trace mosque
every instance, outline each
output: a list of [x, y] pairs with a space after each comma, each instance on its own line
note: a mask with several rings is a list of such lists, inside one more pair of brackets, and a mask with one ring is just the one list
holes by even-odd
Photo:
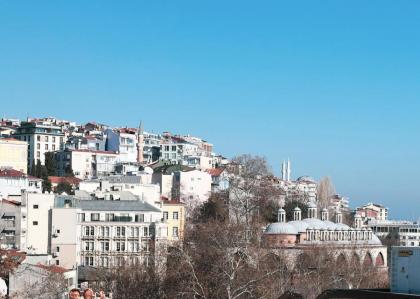
[[301, 215], [302, 213], [299, 207], [294, 208], [293, 213], [293, 221], [286, 222], [286, 212], [282, 207], [278, 211], [278, 217], [277, 222], [269, 224], [265, 229], [263, 236], [263, 241], [266, 247], [270, 249], [297, 250], [301, 251], [322, 246], [333, 248], [337, 255], [346, 260], [356, 257], [364, 265], [386, 267], [387, 248], [381, 242], [377, 236], [369, 229], [362, 226], [362, 219], [360, 215], [355, 216], [353, 228], [343, 223], [343, 214], [338, 210], [335, 215], [335, 222], [329, 221], [329, 213], [327, 209], [322, 209], [321, 214], [321, 219], [317, 219], [317, 205], [311, 201], [308, 205], [308, 218], [302, 219]]

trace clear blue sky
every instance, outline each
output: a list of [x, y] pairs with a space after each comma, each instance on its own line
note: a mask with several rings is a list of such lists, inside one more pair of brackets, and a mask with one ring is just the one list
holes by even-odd
[[142, 118], [146, 130], [159, 132], [165, 130], [202, 136], [215, 144], [217, 151], [228, 156], [243, 153], [265, 155], [278, 174], [281, 160], [291, 157], [293, 176], [310, 175], [316, 178], [331, 176], [339, 192], [350, 197], [352, 206], [371, 201], [383, 203], [390, 208], [391, 217], [416, 219], [420, 214], [420, 98], [420, 1], [214, 1], [0, 1], [0, 113], [6, 117], [53, 116], [83, 122], [94, 120], [112, 125], [136, 126]]

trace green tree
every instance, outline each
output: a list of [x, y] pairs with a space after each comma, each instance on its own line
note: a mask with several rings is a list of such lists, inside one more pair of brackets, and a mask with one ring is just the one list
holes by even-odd
[[286, 203], [284, 207], [284, 209], [286, 212], [286, 217], [288, 221], [292, 221], [293, 219], [293, 209], [297, 207], [299, 207], [301, 210], [301, 215], [302, 219], [306, 218], [307, 216], [307, 205], [301, 201], [297, 200], [292, 200], [294, 201], [286, 201]]
[[48, 178], [44, 179], [43, 178], [42, 186], [43, 192], [51, 192], [52, 188], [52, 185]]
[[47, 172], [47, 176], [55, 176], [56, 174], [56, 163], [55, 156], [53, 152], [46, 152], [45, 155], [45, 165]]
[[60, 194], [61, 193], [65, 192], [67, 194], [73, 194], [73, 190], [71, 185], [67, 182], [60, 182], [57, 186], [55, 191]]
[[68, 177], [74, 177], [74, 173], [70, 165], [68, 165], [67, 167], [66, 165], [65, 172], [65, 176]]
[[42, 176], [42, 167], [41, 162], [38, 158], [35, 169], [35, 176], [39, 178], [43, 177]]
[[32, 160], [32, 162], [30, 170], [30, 175], [35, 177], [36, 175], [36, 165], [35, 160]]

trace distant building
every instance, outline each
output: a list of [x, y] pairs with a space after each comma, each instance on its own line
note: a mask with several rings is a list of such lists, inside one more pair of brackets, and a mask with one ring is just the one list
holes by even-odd
[[374, 219], [367, 222], [367, 227], [371, 229], [377, 236], [384, 240], [386, 240], [391, 244], [402, 246], [420, 246], [420, 224], [415, 222], [407, 221], [385, 220], [378, 220]]
[[168, 233], [167, 225], [162, 220], [162, 211], [159, 209], [139, 200], [131, 201], [121, 201], [79, 200], [74, 197], [66, 196], [58, 196], [52, 209], [51, 246], [55, 264], [69, 269], [78, 265], [98, 267], [116, 267], [126, 265], [147, 264], [151, 262], [151, 257], [156, 254], [158, 249], [165, 246]]
[[48, 179], [51, 183], [53, 190], [55, 191], [58, 185], [61, 183], [69, 184], [72, 188], [74, 190], [78, 187], [81, 181], [81, 179], [74, 177], [68, 176], [64, 177], [54, 176], [49, 176]]
[[227, 169], [223, 167], [218, 167], [220, 168], [212, 168], [205, 171], [211, 175], [212, 183], [212, 188], [211, 186], [212, 192], [218, 193], [216, 192], [223, 192], [228, 190], [229, 186], [229, 175]]
[[0, 197], [7, 198], [12, 195], [16, 195], [20, 196], [23, 192], [36, 193], [42, 193], [42, 180], [38, 178], [28, 175], [23, 172], [17, 170], [11, 169], [0, 169]]
[[64, 148], [65, 138], [62, 127], [49, 121], [34, 121], [24, 122], [23, 121], [17, 129], [13, 136], [20, 140], [28, 143], [28, 165], [30, 168], [34, 162], [36, 164], [37, 160], [39, 160], [43, 166], [45, 162], [45, 153], [57, 151]]
[[74, 176], [80, 179], [88, 179], [111, 175], [114, 171], [118, 155], [114, 152], [107, 151], [85, 150], [79, 150], [64, 150], [56, 153], [57, 168], [59, 176], [63, 176], [68, 175], [69, 169], [73, 170]]
[[179, 201], [173, 200], [167, 200], [163, 197], [162, 202], [163, 221], [168, 224], [168, 241], [172, 242], [179, 241], [183, 240], [184, 236], [185, 222], [186, 218], [185, 209], [185, 205]]
[[10, 138], [0, 138], [0, 169], [7, 168], [12, 168], [16, 170], [20, 171], [27, 174], [28, 164], [28, 143], [24, 141], [20, 141], [16, 139]]
[[388, 208], [387, 208], [380, 204], [370, 203], [366, 204], [366, 205], [359, 207], [356, 208], [356, 214], [360, 215], [365, 221], [372, 220], [372, 219], [381, 220], [387, 220], [388, 218]]
[[107, 129], [103, 132], [106, 137], [106, 150], [114, 152], [118, 154], [117, 162], [137, 162], [138, 154], [138, 130], [134, 128], [122, 128], [118, 129]]
[[293, 221], [286, 222], [286, 212], [283, 208], [278, 210], [278, 221], [267, 226], [264, 232], [263, 241], [266, 247], [272, 250], [281, 250], [291, 255], [297, 264], [299, 261], [299, 255], [308, 250], [321, 247], [333, 248], [337, 258], [341, 258], [346, 261], [356, 258], [360, 264], [367, 266], [376, 266], [386, 269], [387, 253], [387, 249], [373, 233], [370, 229], [363, 228], [361, 222], [360, 215], [355, 218], [354, 226], [352, 227], [342, 223], [342, 215], [339, 211], [335, 216], [335, 222], [329, 221], [328, 210], [324, 208], [321, 212], [320, 220], [318, 216], [316, 204], [310, 202], [308, 205], [308, 217], [304, 219], [301, 218], [301, 210], [297, 206], [293, 211]]

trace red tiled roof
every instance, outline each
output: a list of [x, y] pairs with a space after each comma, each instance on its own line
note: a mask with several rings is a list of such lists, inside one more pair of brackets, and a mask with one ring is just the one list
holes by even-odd
[[8, 199], [2, 199], [2, 201], [8, 204], [14, 205], [16, 206], [20, 206], [21, 204], [21, 202], [16, 201]]
[[64, 273], [68, 271], [70, 271], [62, 267], [54, 265], [47, 265], [37, 264], [36, 266], [43, 269], [53, 273]]
[[161, 199], [163, 203], [168, 204], [184, 204], [178, 199], [173, 199], [169, 200], [167, 197], [163, 196], [161, 196]]
[[0, 177], [11, 177], [22, 178], [26, 178], [27, 176], [26, 174], [20, 171], [13, 169], [2, 169], [4, 170], [0, 170]]
[[131, 134], [135, 134], [137, 133], [137, 129], [135, 128], [121, 128], [117, 130], [121, 133]]
[[212, 177], [216, 177], [221, 175], [221, 173], [226, 169], [222, 168], [211, 168], [213, 169], [209, 169], [205, 171], [210, 174]]
[[49, 176], [48, 178], [51, 183], [54, 184], [64, 183], [68, 183], [71, 185], [77, 185], [80, 183], [81, 179], [74, 177], [63, 177], [53, 176]]

